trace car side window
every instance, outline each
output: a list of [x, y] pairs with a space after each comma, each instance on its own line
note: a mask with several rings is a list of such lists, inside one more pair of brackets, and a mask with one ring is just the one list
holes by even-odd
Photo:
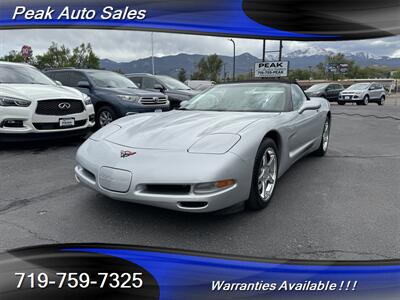
[[144, 77], [143, 80], [143, 87], [141, 88], [148, 89], [153, 89], [155, 84], [158, 82], [153, 78], [149, 77]]
[[142, 88], [142, 77], [129, 77], [130, 80], [136, 84], [138, 88]]
[[87, 81], [87, 78], [82, 74], [78, 72], [68, 72], [69, 82], [69, 86], [74, 87], [78, 87], [78, 83], [81, 81]]
[[63, 85], [67, 85], [67, 83], [66, 76], [62, 73], [64, 72], [53, 72], [49, 74], [49, 77], [53, 79], [54, 80], [60, 81]]
[[307, 99], [304, 93], [300, 87], [295, 84], [293, 84], [291, 88], [293, 110], [299, 110], [303, 104]]

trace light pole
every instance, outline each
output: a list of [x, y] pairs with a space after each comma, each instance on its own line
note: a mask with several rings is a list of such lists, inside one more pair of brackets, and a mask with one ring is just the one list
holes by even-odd
[[235, 66], [236, 56], [235, 58], [236, 54], [236, 45], [234, 40], [233, 39], [229, 39], [233, 44], [233, 73], [232, 80], [235, 81]]

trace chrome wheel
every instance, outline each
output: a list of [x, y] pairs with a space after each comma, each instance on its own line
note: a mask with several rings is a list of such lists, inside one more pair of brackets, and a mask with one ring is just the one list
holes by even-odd
[[266, 202], [270, 200], [276, 183], [277, 177], [277, 156], [275, 151], [272, 147], [268, 147], [264, 153], [261, 160], [260, 165], [258, 179], [258, 193], [262, 200]]
[[328, 148], [329, 140], [329, 131], [330, 133], [329, 124], [330, 126], [328, 118], [325, 123], [322, 138], [322, 143], [323, 151], [326, 152]]
[[101, 111], [99, 115], [99, 122], [101, 127], [103, 127], [107, 125], [113, 121], [113, 119], [112, 115], [109, 111], [103, 110], [105, 111]]

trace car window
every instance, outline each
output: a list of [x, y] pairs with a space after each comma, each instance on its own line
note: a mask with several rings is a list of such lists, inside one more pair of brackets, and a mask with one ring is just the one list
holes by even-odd
[[35, 68], [22, 64], [0, 64], [0, 83], [32, 84], [55, 85], [54, 81], [53, 81], [46, 75], [41, 72]]
[[287, 101], [289, 93], [289, 85], [280, 83], [262, 83], [258, 84], [235, 84], [217, 85], [191, 99], [184, 109], [189, 110], [225, 111], [258, 112], [278, 112], [287, 111]]
[[307, 99], [304, 93], [300, 87], [298, 85], [294, 84], [293, 84], [291, 89], [292, 93], [292, 98], [293, 110], [299, 110], [303, 104], [303, 102], [307, 100]]
[[143, 80], [143, 88], [146, 89], [153, 89], [155, 84], [158, 83], [154, 78], [148, 77], [144, 77]]
[[73, 87], [78, 87], [78, 82], [81, 81], [87, 81], [87, 78], [82, 74], [78, 72], [66, 71], [59, 71], [57, 72], [50, 72], [50, 76], [52, 79], [60, 81], [63, 85]]
[[142, 77], [127, 77], [132, 81], [140, 88], [142, 87]]
[[74, 87], [78, 87], [78, 83], [81, 81], [87, 81], [87, 79], [82, 73], [76, 72], [69, 72], [68, 76], [69, 78], [69, 86]]

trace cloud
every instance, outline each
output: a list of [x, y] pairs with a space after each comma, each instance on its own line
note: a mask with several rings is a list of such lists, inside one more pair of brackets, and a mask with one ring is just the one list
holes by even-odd
[[[44, 53], [52, 41], [71, 48], [83, 43], [90, 42], [99, 56], [121, 62], [151, 56], [151, 33], [147, 32], [116, 30], [84, 29], [20, 29], [18, 30], [6, 30], [0, 31], [0, 56], [5, 54], [12, 50], [19, 50], [23, 44], [31, 45], [35, 54]], [[233, 51], [232, 44], [227, 38], [193, 35], [162, 33], [154, 33], [154, 52], [156, 56], [171, 55], [181, 53], [192, 53], [205, 54], [216, 53], [222, 55], [232, 55]], [[309, 47], [318, 47], [337, 52], [357, 52], [362, 51], [369, 52], [375, 55], [385, 55], [390, 56], [400, 49], [400, 36], [381, 39], [356, 41], [316, 42], [290, 41], [284, 41], [284, 53], [305, 49]], [[235, 39], [237, 54], [248, 52], [258, 57], [262, 57], [262, 41], [250, 39]], [[266, 51], [278, 50], [279, 41], [266, 41]]]

